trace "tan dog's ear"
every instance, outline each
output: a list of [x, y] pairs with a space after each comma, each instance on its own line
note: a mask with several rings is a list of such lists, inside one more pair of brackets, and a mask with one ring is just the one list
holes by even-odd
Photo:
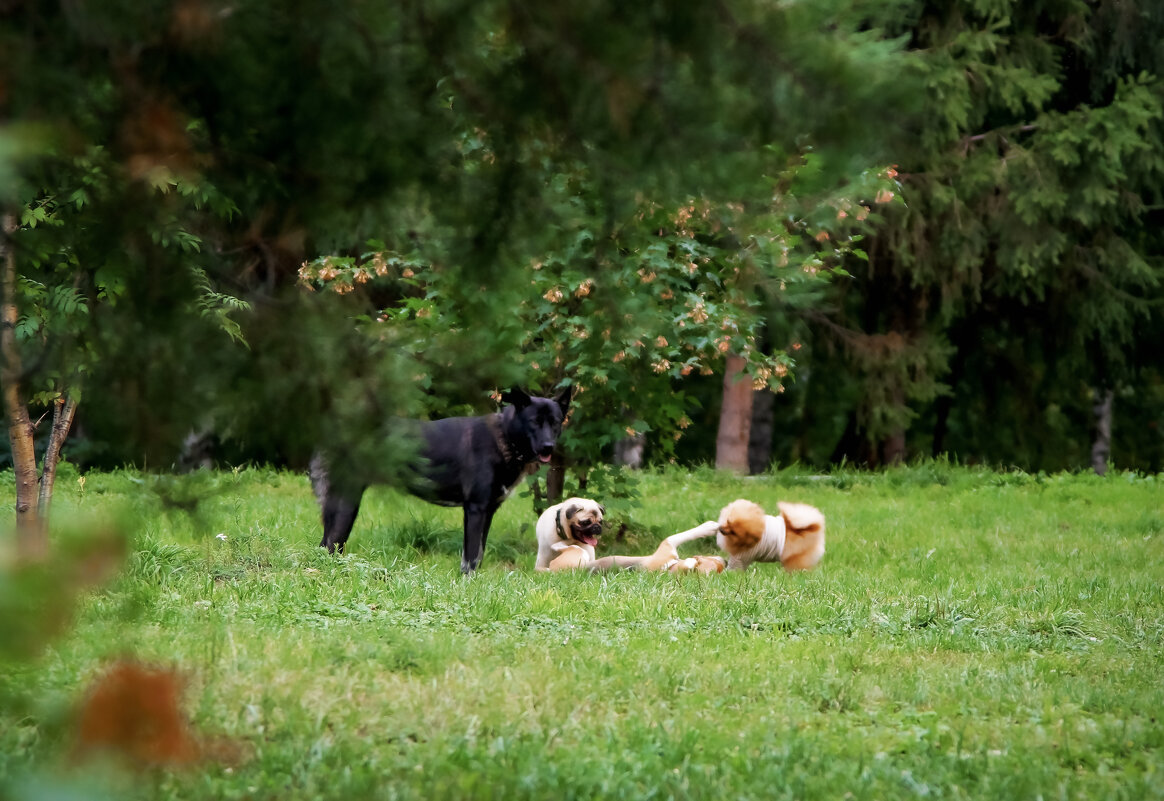
[[572, 517], [577, 513], [578, 507], [574, 504], [570, 504], [559, 510], [556, 520], [557, 535], [562, 539], [571, 539], [572, 529], [569, 522]]
[[605, 516], [606, 512], [604, 505], [600, 504], [599, 503], [598, 508], [599, 510], [602, 515]]

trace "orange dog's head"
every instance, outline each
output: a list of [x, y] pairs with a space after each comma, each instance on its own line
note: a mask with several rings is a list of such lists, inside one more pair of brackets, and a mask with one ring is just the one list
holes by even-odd
[[766, 523], [764, 510], [753, 502], [743, 499], [737, 499], [720, 510], [719, 527], [724, 549], [731, 553], [735, 553], [747, 550], [759, 543], [764, 534]]

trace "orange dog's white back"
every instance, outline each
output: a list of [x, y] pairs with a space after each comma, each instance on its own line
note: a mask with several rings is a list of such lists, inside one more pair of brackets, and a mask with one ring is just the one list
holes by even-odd
[[759, 505], [740, 498], [724, 507], [714, 528], [708, 524], [671, 537], [666, 540], [676, 547], [689, 540], [715, 533], [719, 547], [729, 555], [728, 569], [744, 570], [753, 562], [780, 562], [786, 570], [811, 569], [819, 563], [825, 552], [825, 518], [819, 510], [809, 505], [794, 503], [778, 503], [779, 516], [767, 515]]

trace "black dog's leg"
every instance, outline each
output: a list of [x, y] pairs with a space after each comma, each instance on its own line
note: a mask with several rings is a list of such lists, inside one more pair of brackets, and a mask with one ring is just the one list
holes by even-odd
[[493, 518], [498, 508], [498, 505], [491, 505], [487, 508], [482, 531], [481, 544], [482, 557], [485, 549]]
[[320, 545], [332, 553], [338, 550], [342, 552], [358, 513], [360, 502], [364, 488], [358, 487], [341, 491], [335, 486], [331, 478], [327, 463], [321, 454], [317, 453], [312, 457], [309, 467], [309, 475], [314, 493], [321, 508], [323, 528], [323, 538]]
[[461, 570], [463, 574], [469, 575], [477, 569], [481, 561], [488, 532], [496, 507], [490, 505], [470, 502], [464, 505], [464, 533]]
[[358, 513], [363, 489], [352, 492], [338, 493], [333, 488], [322, 502], [322, 517], [324, 532], [320, 545], [327, 548], [330, 554], [338, 551], [342, 553]]

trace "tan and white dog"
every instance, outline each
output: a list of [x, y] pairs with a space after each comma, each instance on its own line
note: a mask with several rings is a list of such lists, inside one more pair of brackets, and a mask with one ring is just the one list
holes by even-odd
[[680, 560], [676, 545], [690, 540], [713, 535], [718, 531], [718, 522], [709, 521], [695, 528], [669, 537], [663, 540], [653, 554], [642, 556], [609, 555], [586, 565], [592, 572], [632, 569], [651, 571], [666, 571], [676, 573], [696, 572], [703, 574], [722, 572], [725, 567], [723, 558], [716, 556], [698, 556]]
[[813, 569], [821, 560], [825, 551], [825, 519], [820, 510], [805, 504], [777, 502], [779, 516], [767, 515], [759, 505], [747, 500], [739, 499], [722, 508], [718, 522], [710, 521], [688, 531], [668, 537], [665, 543], [676, 549], [685, 542], [715, 534], [719, 548], [728, 554], [727, 569], [744, 570], [753, 562], [778, 562], [787, 570]]
[[594, 500], [573, 497], [546, 509], [538, 519], [535, 529], [538, 547], [535, 569], [539, 571], [555, 571], [583, 567], [595, 560], [595, 549], [601, 532], [605, 510], [603, 506]]

